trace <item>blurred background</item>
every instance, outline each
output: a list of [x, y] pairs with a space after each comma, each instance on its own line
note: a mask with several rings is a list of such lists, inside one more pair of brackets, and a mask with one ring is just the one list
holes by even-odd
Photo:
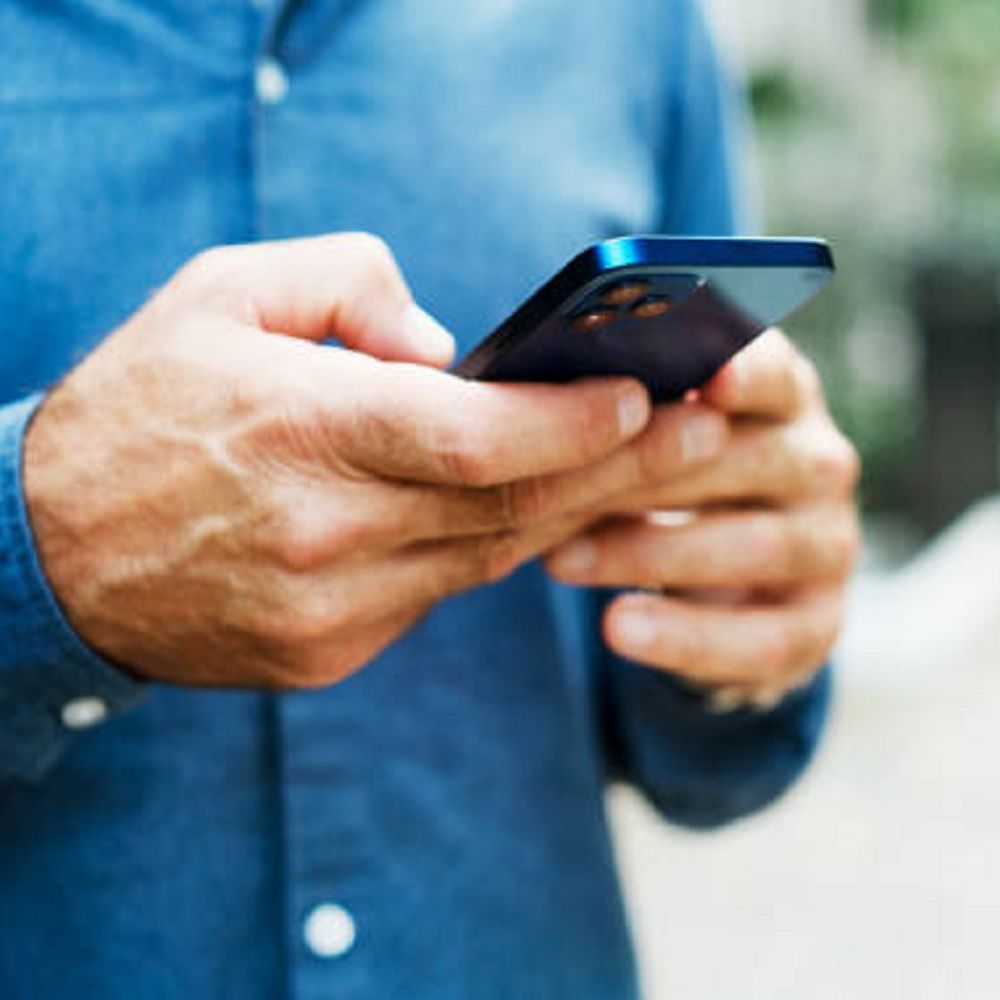
[[864, 457], [865, 564], [854, 589], [848, 630], [838, 651], [839, 691], [832, 731], [809, 778], [771, 813], [708, 837], [665, 828], [626, 790], [612, 793], [612, 808], [648, 996], [653, 1000], [852, 998], [957, 1000], [1000, 997], [994, 926], [1000, 923], [1000, 655], [1000, 46], [1000, 1], [991, 0], [706, 0], [724, 50], [748, 81], [754, 112], [767, 231], [777, 235], [824, 235], [834, 242], [840, 269], [836, 285], [788, 327], [822, 369], [835, 414]]

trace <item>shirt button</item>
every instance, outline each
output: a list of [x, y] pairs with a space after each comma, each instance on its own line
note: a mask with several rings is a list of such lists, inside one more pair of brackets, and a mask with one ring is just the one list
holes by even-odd
[[356, 929], [354, 919], [344, 907], [331, 903], [325, 903], [314, 908], [308, 915], [305, 921], [303, 934], [307, 946], [314, 955], [323, 958], [334, 958], [343, 956], [353, 948], [356, 937]]
[[84, 730], [97, 725], [104, 721], [108, 715], [108, 707], [102, 699], [94, 697], [84, 697], [67, 702], [61, 709], [61, 719], [65, 728], [72, 730]]
[[278, 61], [272, 58], [264, 58], [257, 63], [255, 74], [255, 91], [257, 99], [262, 105], [276, 105], [282, 102], [287, 95], [289, 86], [288, 78], [284, 69]]

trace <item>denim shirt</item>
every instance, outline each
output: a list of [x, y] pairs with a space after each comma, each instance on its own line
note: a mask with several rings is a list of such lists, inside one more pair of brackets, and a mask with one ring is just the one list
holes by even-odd
[[41, 393], [126, 317], [192, 253], [214, 244], [343, 230], [373, 230], [392, 245], [418, 299], [469, 347], [573, 252], [595, 239], [630, 232], [731, 233], [737, 220], [738, 114], [700, 16], [689, 0], [299, 0], [62, 0], [5, 0], [0, 6], [0, 810], [0, 993], [6, 1000], [340, 998], [632, 998], [637, 985], [602, 802], [608, 780], [633, 782], [673, 822], [709, 828], [763, 807], [795, 780], [813, 749], [829, 700], [827, 674], [771, 712], [715, 716], [666, 675], [610, 657], [597, 638], [601, 594], [557, 587], [533, 564], [503, 582], [447, 601], [359, 675], [326, 691], [285, 695], [188, 690], [135, 683], [87, 649], [62, 616], [37, 560], [20, 485], [22, 436]]

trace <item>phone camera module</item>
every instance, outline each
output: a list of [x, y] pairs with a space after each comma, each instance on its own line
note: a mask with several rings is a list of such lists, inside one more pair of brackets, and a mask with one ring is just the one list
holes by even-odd
[[587, 309], [574, 315], [569, 322], [570, 329], [575, 333], [592, 333], [604, 328], [615, 321], [618, 314], [616, 309], [596, 307]]
[[632, 316], [638, 319], [652, 319], [661, 317], [671, 312], [675, 305], [675, 300], [667, 296], [659, 295], [652, 295], [644, 298], [632, 305], [630, 311]]
[[601, 302], [607, 305], [616, 307], [629, 305], [649, 294], [651, 286], [648, 281], [633, 279], [626, 279], [609, 285], [601, 292], [600, 297]]

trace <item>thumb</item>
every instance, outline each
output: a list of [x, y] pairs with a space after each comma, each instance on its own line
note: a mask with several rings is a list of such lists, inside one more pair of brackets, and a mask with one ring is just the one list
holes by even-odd
[[450, 363], [455, 351], [454, 338], [415, 302], [390, 250], [381, 239], [364, 233], [345, 233], [326, 236], [226, 247], [208, 251], [193, 262], [197, 285], [213, 297], [237, 306], [241, 317], [269, 332], [316, 341], [335, 338], [347, 347], [383, 360], [411, 362], [443, 367]]

